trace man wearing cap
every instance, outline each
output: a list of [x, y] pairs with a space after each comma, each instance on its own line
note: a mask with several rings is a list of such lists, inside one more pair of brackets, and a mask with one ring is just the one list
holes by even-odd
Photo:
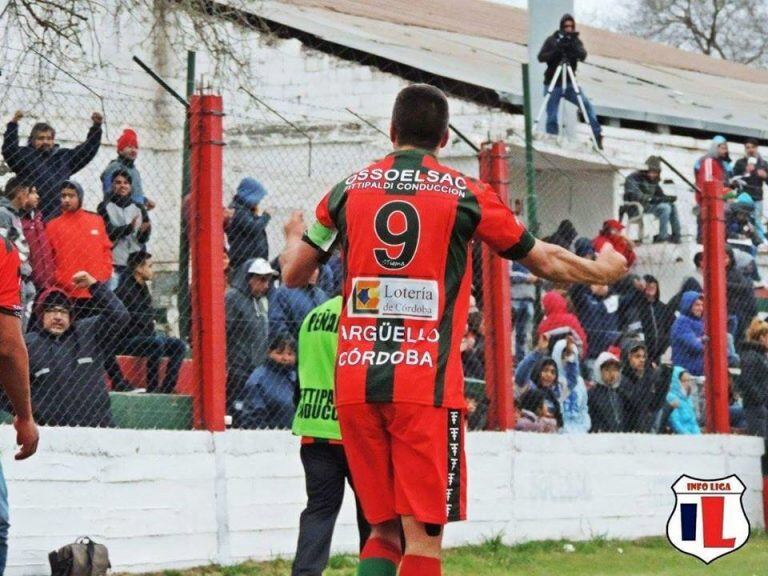
[[112, 244], [107, 234], [104, 222], [98, 214], [83, 209], [83, 190], [79, 183], [69, 179], [60, 188], [62, 214], [49, 222], [47, 226], [47, 234], [54, 257], [55, 271], [55, 284], [71, 298], [77, 314], [79, 318], [99, 313], [98, 309], [91, 305], [91, 293], [86, 287], [71, 283], [71, 279], [77, 271], [86, 271], [99, 282], [107, 282], [111, 279], [113, 271]]
[[130, 319], [127, 310], [103, 282], [98, 282], [94, 276], [85, 271], [77, 271], [70, 280], [77, 289], [89, 291], [99, 315], [84, 319], [73, 319], [73, 303], [65, 292], [56, 287], [46, 290], [39, 296], [35, 306], [37, 326], [24, 337], [28, 346], [33, 410], [37, 421], [42, 425], [109, 427], [113, 426], [109, 395], [104, 382], [104, 361], [112, 349], [115, 336], [114, 326], [125, 326]]
[[[174, 392], [187, 347], [182, 340], [155, 332], [154, 312], [151, 295], [147, 283], [153, 279], [152, 255], [143, 250], [129, 254], [127, 262], [127, 268], [114, 293], [123, 302], [131, 317], [120, 332], [121, 336], [115, 343], [114, 353], [147, 358], [147, 392], [166, 393]], [[123, 382], [119, 366], [112, 355], [107, 361], [106, 367], [112, 383]], [[162, 383], [159, 382], [159, 369], [162, 358], [168, 358], [168, 364]]]
[[628, 267], [632, 266], [636, 259], [636, 255], [634, 251], [634, 243], [622, 233], [625, 228], [618, 220], [612, 219], [603, 222], [602, 228], [596, 237], [591, 242], [596, 253], [600, 253], [606, 244], [611, 244], [617, 252], [626, 258]]
[[269, 325], [268, 318], [269, 306], [268, 295], [272, 281], [276, 273], [265, 259], [255, 258], [245, 261], [234, 273], [225, 297], [226, 313], [227, 359], [228, 376], [227, 391], [227, 401], [228, 413], [235, 418], [242, 407], [242, 397], [247, 380], [254, 370], [266, 361], [269, 338]]
[[[626, 178], [624, 185], [624, 202], [637, 202], [641, 204], [645, 213], [653, 214], [659, 221], [659, 234], [654, 237], [654, 242], [665, 242], [671, 239], [671, 243], [679, 244], [681, 235], [679, 218], [675, 202], [677, 197], [666, 195], [660, 185], [661, 167], [660, 157], [655, 156], [649, 156], [646, 161], [646, 169], [635, 171]], [[669, 234], [671, 224], [671, 238]]]
[[130, 175], [132, 184], [131, 197], [133, 201], [149, 210], [155, 208], [155, 202], [145, 197], [140, 173], [135, 164], [139, 148], [137, 133], [129, 128], [125, 128], [117, 141], [117, 157], [109, 163], [102, 173], [101, 178], [104, 195], [104, 200], [108, 200], [112, 192], [112, 181], [117, 170], [126, 170]]

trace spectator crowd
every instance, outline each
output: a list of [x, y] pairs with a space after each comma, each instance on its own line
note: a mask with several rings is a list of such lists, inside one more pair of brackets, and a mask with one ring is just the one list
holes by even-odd
[[[19, 143], [19, 127], [24, 115], [18, 111], [7, 125], [1, 153], [12, 174], [0, 199], [0, 233], [15, 244], [21, 256], [24, 324], [30, 355], [33, 401], [36, 418], [45, 425], [114, 426], [108, 391], [174, 394], [188, 349], [183, 341], [158, 331], [150, 286], [154, 276], [152, 255], [146, 250], [153, 233], [152, 211], [155, 205], [137, 164], [139, 141], [136, 131], [126, 128], [116, 141], [117, 156], [105, 166], [96, 185], [78, 180], [76, 174], [95, 159], [102, 141], [102, 115], [94, 113], [84, 142], [70, 149], [57, 145], [55, 128], [43, 122], [32, 126], [25, 146]], [[590, 259], [608, 243], [627, 258], [633, 272], [614, 286], [546, 284], [517, 262], [510, 263], [515, 365], [514, 379], [518, 429], [550, 433], [624, 432], [698, 434], [704, 422], [704, 348], [701, 253], [694, 258], [695, 271], [667, 301], [655, 276], [639, 273], [635, 248], [620, 220], [606, 220], [593, 237], [580, 236], [572, 222], [564, 220], [547, 240]], [[309, 312], [341, 292], [341, 262], [338, 253], [317, 269], [305, 287], [287, 288], [280, 283], [281, 258], [270, 250], [267, 231], [272, 217], [265, 204], [269, 191], [257, 179], [244, 177], [225, 211], [227, 410], [236, 428], [289, 428], [294, 416], [297, 385], [297, 340], [299, 328]], [[722, 165], [730, 201], [727, 208], [729, 360], [732, 370], [732, 420], [735, 426], [765, 437], [768, 427], [768, 324], [759, 318], [753, 288], [761, 283], [755, 263], [756, 254], [767, 246], [762, 219], [763, 185], [768, 178], [768, 164], [760, 157], [756, 141], [747, 140], [744, 157], [731, 166], [726, 141], [714, 138], [708, 156]], [[660, 221], [654, 242], [681, 243], [682, 235], [675, 197], [663, 192], [661, 158], [649, 157], [644, 168], [627, 176], [625, 183], [626, 214], [648, 213]], [[470, 428], [485, 428], [489, 401], [484, 387], [486, 350], [480, 273], [474, 277], [472, 304], [461, 348]], [[128, 355], [145, 359], [146, 382], [129, 382], [116, 357]], [[306, 227], [300, 212], [295, 212], [283, 226], [285, 236], [301, 235]], [[97, 194], [98, 208], [94, 213], [83, 208], [86, 195]], [[698, 179], [701, 161], [694, 168]]]
[[[0, 203], [0, 234], [16, 245], [22, 260], [21, 279], [25, 336], [30, 354], [33, 407], [38, 423], [53, 425], [84, 426], [115, 426], [108, 392], [174, 394], [187, 353], [185, 342], [157, 330], [151, 288], [154, 273], [152, 256], [147, 250], [153, 231], [151, 212], [156, 205], [138, 166], [139, 136], [132, 128], [123, 129], [116, 142], [117, 155], [101, 170], [99, 182], [79, 180], [76, 175], [95, 160], [101, 146], [103, 117], [95, 111], [84, 142], [69, 149], [57, 144], [55, 127], [41, 121], [32, 126], [25, 144], [21, 144], [19, 133], [24, 114], [17, 111], [6, 126], [1, 155], [13, 175], [6, 181]], [[227, 349], [227, 407], [236, 427], [258, 428], [291, 427], [296, 385], [296, 343], [299, 327], [308, 312], [340, 292], [341, 266], [338, 256], [319, 268], [305, 287], [289, 289], [280, 285], [280, 261], [270, 250], [266, 229], [272, 217], [262, 206], [268, 190], [258, 181], [246, 176], [239, 184], [231, 204], [225, 211], [227, 289], [225, 298]], [[118, 356], [142, 358], [146, 366], [145, 382], [128, 381]], [[297, 212], [285, 226], [286, 233], [303, 234], [305, 224]], [[98, 204], [95, 213], [84, 208], [86, 196]]]
[[[55, 128], [44, 121], [34, 124], [24, 145], [20, 143], [19, 130], [24, 114], [17, 111], [6, 126], [2, 147], [3, 160], [13, 174], [6, 182], [0, 202], [0, 234], [14, 243], [21, 257], [23, 324], [29, 355], [34, 418], [41, 424], [76, 426], [114, 426], [108, 389], [121, 391], [136, 390], [125, 378], [115, 355], [128, 354], [147, 359], [147, 392], [174, 392], [187, 346], [180, 340], [156, 332], [155, 313], [148, 284], [153, 276], [151, 255], [145, 250], [153, 229], [149, 213], [155, 203], [145, 195], [136, 161], [139, 148], [137, 133], [126, 128], [116, 142], [117, 156], [102, 171], [97, 212], [84, 209], [86, 195], [95, 189], [75, 176], [93, 161], [101, 146], [103, 117], [95, 111], [84, 142], [70, 149], [57, 144]], [[164, 379], [159, 381], [161, 359], [168, 358]]]
[[[640, 272], [636, 252], [636, 242], [629, 238], [622, 220], [606, 220], [595, 237], [580, 237], [571, 221], [562, 221], [548, 240], [589, 258], [608, 244], [628, 258], [630, 274], [614, 286], [545, 285], [518, 263], [510, 265], [517, 365], [514, 378], [518, 429], [545, 432], [623, 432], [700, 434], [705, 424], [704, 361], [707, 338], [704, 330], [703, 259], [701, 250], [694, 255], [695, 274], [682, 280], [679, 290], [667, 300], [663, 299], [657, 278]], [[702, 165], [710, 157], [721, 169], [726, 202], [726, 284], [727, 290], [729, 390], [731, 425], [737, 431], [766, 437], [768, 422], [768, 325], [758, 312], [755, 290], [763, 287], [756, 264], [756, 255], [768, 248], [763, 220], [763, 185], [768, 179], [768, 164], [759, 154], [757, 140], [746, 139], [743, 158], [731, 164], [726, 138], [714, 137], [707, 154], [695, 163], [694, 174], [699, 191], [703, 184]], [[682, 243], [682, 234], [675, 196], [667, 195], [661, 186], [662, 159], [653, 155], [646, 160], [644, 168], [626, 176], [621, 216], [652, 215], [659, 223], [653, 243]], [[701, 195], [696, 193], [696, 214], [700, 213]], [[701, 222], [699, 217], [696, 236], [701, 237]]]

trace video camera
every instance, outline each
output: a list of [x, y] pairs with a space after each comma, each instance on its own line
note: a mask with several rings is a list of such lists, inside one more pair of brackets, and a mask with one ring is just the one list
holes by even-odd
[[573, 32], [561, 33], [558, 39], [558, 46], [563, 57], [572, 57], [576, 48], [577, 41], [579, 34], [578, 30]]

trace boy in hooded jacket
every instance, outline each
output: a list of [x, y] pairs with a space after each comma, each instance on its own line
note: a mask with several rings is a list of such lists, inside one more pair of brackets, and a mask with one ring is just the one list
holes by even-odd
[[549, 415], [556, 420], [558, 429], [563, 427], [563, 417], [560, 402], [560, 389], [558, 365], [548, 353], [549, 341], [549, 336], [545, 334], [538, 338], [537, 347], [526, 356], [516, 369], [515, 380], [520, 398], [532, 389], [540, 390], [544, 395], [544, 401]]
[[693, 403], [690, 397], [691, 395], [693, 384], [691, 376], [683, 367], [675, 366], [673, 370], [670, 385], [670, 390], [667, 396], [667, 402], [672, 409], [668, 419], [668, 423], [671, 429], [677, 434], [691, 434], [696, 435], [701, 434]]
[[702, 376], [704, 372], [704, 326], [702, 318], [704, 307], [701, 293], [693, 291], [687, 291], [682, 296], [679, 307], [680, 314], [672, 325], [671, 331], [672, 363], [676, 366], [682, 367], [693, 376]]
[[626, 411], [623, 399], [618, 390], [621, 380], [620, 373], [621, 363], [614, 353], [606, 350], [600, 353], [595, 361], [594, 372], [595, 386], [588, 393], [588, 406], [591, 423], [590, 433], [602, 432], [626, 432]]

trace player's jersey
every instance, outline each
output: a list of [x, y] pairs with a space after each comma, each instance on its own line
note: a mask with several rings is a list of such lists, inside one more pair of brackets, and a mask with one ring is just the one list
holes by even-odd
[[475, 236], [508, 258], [523, 258], [536, 242], [490, 187], [440, 164], [434, 156], [421, 149], [401, 150], [356, 173], [334, 187], [322, 200], [316, 210], [317, 221], [306, 234], [304, 240], [326, 253], [338, 239], [344, 255], [343, 311], [340, 324], [336, 374], [336, 405], [372, 402], [407, 402], [451, 408], [464, 407], [463, 374], [459, 347], [466, 326], [471, 286], [471, 261], [468, 245]]
[[0, 313], [3, 314], [21, 317], [22, 313], [21, 296], [21, 261], [17, 250], [8, 239], [0, 237]]

